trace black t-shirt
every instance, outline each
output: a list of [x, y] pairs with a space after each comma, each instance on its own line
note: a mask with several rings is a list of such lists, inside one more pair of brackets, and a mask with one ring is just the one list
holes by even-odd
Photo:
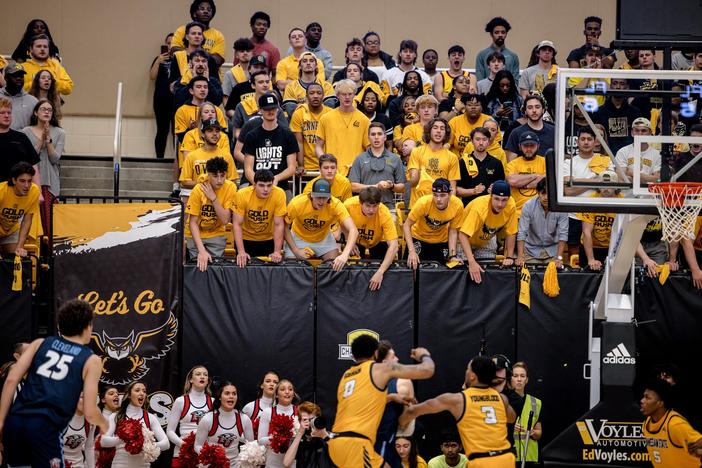
[[[587, 44], [575, 49], [570, 52], [567, 58], [567, 62], [575, 61], [579, 62], [586, 57]], [[614, 54], [615, 52], [614, 50], [606, 47], [601, 47], [602, 54], [603, 58]]]
[[9, 128], [9, 132], [0, 133], [0, 182], [8, 181], [10, 177], [11, 168], [16, 164], [20, 162], [26, 162], [32, 165], [38, 164], [40, 160], [38, 154], [28, 138], [24, 133]]
[[[362, 79], [365, 83], [365, 81], [371, 81], [380, 84], [379, 78], [377, 74], [371, 70], [365, 69], [362, 74]], [[333, 77], [332, 83], [336, 83], [336, 82], [346, 78], [345, 68], [337, 71]]]
[[[649, 117], [653, 108], [661, 108], [663, 103], [662, 97], [654, 96], [656, 97], [640, 96], [634, 98], [631, 104], [639, 109], [644, 116]], [[656, 79], [628, 79], [629, 89], [636, 90], [636, 89], [649, 91], [658, 89], [658, 84]]]
[[555, 133], [555, 129], [554, 125], [548, 122], [543, 122], [543, 127], [539, 130], [534, 130], [526, 123], [514, 129], [510, 134], [506, 145], [504, 145], [504, 149], [513, 152], [519, 156], [523, 155], [519, 147], [519, 140], [522, 134], [527, 131], [533, 132], [538, 136], [540, 143], [538, 153], [545, 156], [547, 151], [554, 148]]
[[[679, 182], [700, 182], [702, 175], [702, 160], [699, 160], [692, 166], [675, 181]], [[679, 154], [674, 160], [673, 166], [676, 173], [696, 157], [690, 151]]]
[[450, 93], [447, 98], [443, 100], [439, 103], [438, 112], [440, 114], [443, 112], [450, 112], [453, 108], [455, 104], [456, 99], [452, 92]]
[[636, 118], [641, 117], [641, 113], [639, 109], [628, 104], [625, 99], [622, 105], [618, 109], [609, 98], [595, 115], [594, 121], [603, 125], [606, 131], [608, 138], [608, 144], [615, 155], [617, 151], [623, 147], [632, 143], [634, 138], [631, 135], [631, 125]]
[[[157, 76], [155, 81], [154, 94], [154, 100], [157, 101], [173, 101], [173, 94], [170, 89], [170, 73], [171, 59], [161, 62], [159, 65]], [[152, 67], [158, 58], [157, 56], [152, 63]]]
[[487, 190], [491, 184], [498, 180], [505, 180], [505, 175], [503, 166], [500, 160], [488, 154], [481, 162], [478, 158], [474, 158], [479, 174], [475, 177], [470, 177], [464, 158], [461, 158], [459, 165], [460, 173], [460, 179], [457, 184], [458, 187], [469, 189], [473, 188], [482, 183], [485, 187], [485, 191], [480, 194], [462, 198], [464, 206], [477, 197], [487, 194]]
[[267, 130], [261, 126], [250, 131], [244, 141], [242, 152], [246, 155], [254, 155], [254, 172], [260, 169], [269, 169], [276, 175], [284, 171], [287, 167], [287, 155], [299, 152], [299, 147], [296, 139], [293, 133], [289, 130], [280, 126], [271, 131]]
[[241, 101], [243, 96], [247, 94], [251, 94], [255, 92], [253, 85], [248, 80], [237, 84], [233, 87], [226, 104], [225, 109], [227, 111], [231, 110], [234, 111], [236, 107]]
[[374, 123], [381, 123], [385, 126], [386, 132], [386, 136], [389, 141], [392, 141], [393, 137], [393, 130], [394, 128], [391, 123], [389, 118], [383, 113], [376, 112], [375, 116], [371, 122]]

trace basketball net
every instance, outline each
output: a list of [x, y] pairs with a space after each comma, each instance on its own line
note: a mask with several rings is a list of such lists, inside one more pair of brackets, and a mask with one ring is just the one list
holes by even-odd
[[649, 185], [649, 190], [653, 196], [662, 221], [662, 240], [670, 242], [678, 242], [684, 239], [694, 240], [696, 236], [695, 230], [697, 217], [702, 207], [702, 183], [684, 182], [670, 182], [668, 183], [653, 183]]

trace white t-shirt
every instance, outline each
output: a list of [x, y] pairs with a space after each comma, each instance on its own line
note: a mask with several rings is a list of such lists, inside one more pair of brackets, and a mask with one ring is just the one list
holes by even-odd
[[[642, 174], [650, 175], [661, 170], [661, 159], [660, 151], [650, 146], [641, 152], [641, 161], [640, 165]], [[615, 159], [616, 167], [624, 169], [629, 168], [633, 169], [635, 155], [633, 144], [630, 144], [617, 151]]]
[[[569, 176], [575, 179], [595, 179], [596, 174], [589, 166], [591, 158], [585, 159], [579, 156], [575, 156], [565, 160], [563, 164], [563, 173], [565, 178]], [[596, 192], [593, 190], [588, 190], [577, 196], [584, 197], [589, 197]], [[570, 213], [569, 217], [577, 219], [576, 213]], [[607, 169], [612, 171], [613, 167], [610, 161], [610, 164]], [[571, 163], [572, 165], [572, 173], [571, 170]]]
[[[396, 66], [386, 71], [383, 75], [381, 82], [386, 82], [390, 90], [392, 95], [398, 95], [400, 85], [403, 83], [406, 72]], [[422, 85], [426, 87], [427, 83], [433, 86], [433, 80], [422, 70], [415, 67], [414, 71], [418, 72], [422, 80]]]

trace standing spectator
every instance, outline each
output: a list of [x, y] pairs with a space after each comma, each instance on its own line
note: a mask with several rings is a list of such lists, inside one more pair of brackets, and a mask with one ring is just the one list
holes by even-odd
[[251, 99], [242, 100], [236, 107], [232, 120], [232, 124], [234, 131], [234, 135], [238, 136], [245, 123], [253, 117], [258, 115], [260, 108], [258, 107], [261, 97], [270, 92], [271, 88], [271, 79], [268, 71], [258, 71], [251, 74], [250, 81], [253, 86], [254, 93]]
[[299, 105], [292, 115], [290, 125], [290, 129], [295, 135], [300, 149], [298, 154], [297, 165], [297, 173], [302, 174], [308, 170], [315, 171], [319, 170], [319, 161], [315, 151], [317, 139], [316, 134], [319, 122], [322, 116], [331, 111], [331, 109], [323, 104], [324, 90], [321, 84], [315, 82], [308, 85], [306, 91], [306, 102]]
[[[289, 33], [288, 37], [292, 53], [279, 61], [277, 65], [275, 74], [277, 87], [283, 95], [287, 85], [300, 77], [300, 59], [303, 53], [306, 52], [306, 41], [305, 32], [299, 28], [293, 28]], [[316, 63], [316, 74], [324, 81], [324, 63], [312, 53], [311, 54]]]
[[[187, 131], [197, 126], [197, 115], [200, 105], [206, 102], [212, 102], [207, 99], [209, 94], [209, 80], [203, 76], [195, 76], [190, 81], [187, 88], [190, 95], [190, 101], [185, 103], [177, 108], [174, 119], [174, 130], [179, 142], [182, 142]], [[223, 113], [217, 106], [216, 109], [217, 119], [223, 128], [227, 129], [227, 123]]]
[[[608, 143], [612, 152], [616, 154], [620, 149], [633, 142], [632, 125], [635, 120], [641, 116], [641, 112], [636, 108], [630, 105], [626, 97], [613, 95], [606, 99], [604, 105], [600, 107], [594, 117], [595, 121], [603, 125], [608, 136]], [[625, 90], [629, 89], [628, 80], [621, 78], [615, 77], [611, 79], [609, 87], [612, 90]]]
[[354, 83], [350, 80], [343, 80], [335, 84], [335, 90], [341, 106], [323, 115], [320, 119], [317, 131], [316, 153], [318, 157], [326, 153], [335, 154], [339, 163], [339, 172], [343, 175], [347, 175], [355, 157], [369, 146], [368, 131], [370, 121], [361, 111], [357, 110], [353, 104], [353, 100], [356, 91]]
[[451, 129], [451, 149], [458, 157], [462, 154], [466, 146], [471, 140], [470, 136], [473, 129], [483, 126], [484, 122], [491, 117], [483, 113], [483, 109], [485, 109], [484, 96], [474, 93], [470, 93], [463, 96], [461, 100], [465, 107], [465, 114], [454, 117], [448, 122]]
[[21, 130], [27, 136], [34, 147], [40, 158], [39, 165], [39, 170], [42, 177], [41, 193], [43, 198], [42, 218], [44, 233], [50, 236], [51, 231], [50, 226], [51, 206], [60, 194], [60, 178], [59, 174], [60, 160], [65, 146], [65, 132], [59, 125], [54, 115], [53, 104], [47, 100], [39, 100], [35, 107], [29, 126]]
[[510, 184], [512, 196], [514, 198], [518, 216], [520, 215], [522, 206], [529, 200], [537, 195], [536, 187], [539, 182], [545, 178], [546, 172], [546, 161], [544, 157], [538, 154], [539, 148], [539, 140], [535, 133], [531, 132], [526, 132], [521, 135], [520, 142], [520, 149], [523, 154], [510, 162], [507, 166], [506, 175], [506, 181]]
[[543, 40], [536, 46], [536, 53], [538, 58], [538, 62], [522, 71], [520, 77], [519, 86], [522, 96], [526, 97], [530, 92], [535, 91], [541, 93], [546, 84], [551, 83], [555, 83], [558, 67], [555, 60], [557, 52], [554, 43], [548, 40]]
[[[315, 57], [313, 53], [305, 51], [299, 58], [298, 63], [299, 71], [298, 78], [291, 81], [286, 85], [283, 100], [283, 107], [288, 116], [292, 116], [296, 108], [300, 105], [306, 102], [307, 87], [313, 83], [321, 84], [323, 88], [323, 100], [324, 104], [330, 107], [336, 107], [337, 100], [334, 91], [333, 87], [317, 73], [321, 66], [321, 61]], [[281, 66], [289, 57], [287, 57], [279, 62], [279, 70]], [[281, 76], [278, 72], [277, 76]]]
[[[199, 49], [192, 52], [188, 57], [188, 71], [185, 76], [192, 75], [191, 79], [184, 83], [182, 79], [175, 78], [174, 92], [176, 109], [185, 103], [190, 99], [190, 84], [193, 80], [201, 78], [207, 80], [207, 91], [206, 100], [218, 106], [222, 103], [223, 97], [221, 83], [217, 74], [210, 70], [210, 57], [204, 50]], [[177, 67], [174, 60], [171, 67], [171, 75], [170, 79], [174, 81], [174, 75], [177, 74]]]
[[[608, 255], [609, 247], [611, 240], [612, 227], [617, 213], [578, 213], [577, 216], [582, 222], [582, 232], [581, 245], [579, 251], [580, 264], [582, 268], [586, 264], [590, 269], [596, 271], [601, 269]], [[621, 196], [619, 189], [604, 188], [604, 187], [596, 190], [590, 197], [613, 197], [617, 198]], [[618, 182], [617, 174], [608, 170], [599, 174], [596, 180], [603, 182]]]
[[234, 59], [236, 63], [228, 72], [224, 74], [222, 85], [223, 95], [223, 101], [226, 106], [229, 97], [232, 93], [234, 87], [241, 83], [247, 82], [250, 77], [249, 64], [253, 56], [254, 43], [248, 38], [240, 38], [234, 42], [233, 46], [234, 50]]
[[255, 94], [255, 90], [251, 78], [254, 73], [261, 71], [270, 72], [266, 64], [265, 56], [259, 55], [251, 58], [247, 68], [248, 70], [248, 78], [244, 81], [237, 84], [233, 87], [225, 104], [225, 109], [228, 117], [233, 117], [236, 108], [239, 103], [248, 99], [253, 99], [256, 103]]
[[[170, 74], [169, 78], [174, 87], [181, 85], [186, 85], [193, 76], [206, 74], [204, 68], [195, 70], [197, 63], [194, 58], [197, 56], [207, 58], [207, 67], [206, 72], [219, 77], [218, 73], [219, 67], [216, 60], [202, 47], [205, 39], [203, 33], [205, 26], [201, 23], [193, 21], [185, 26], [185, 36], [183, 40], [185, 48], [181, 50], [176, 50], [172, 55]], [[200, 54], [193, 55], [196, 51]]]
[[271, 25], [271, 17], [266, 13], [261, 11], [257, 11], [250, 17], [250, 25], [252, 33], [251, 40], [254, 44], [253, 56], [261, 55], [265, 57], [265, 61], [271, 71], [274, 72], [280, 59], [280, 53], [277, 47], [271, 42], [266, 39], [266, 35]]
[[554, 261], [558, 269], [563, 267], [563, 254], [566, 248], [568, 237], [568, 214], [549, 211], [546, 179], [541, 179], [536, 186], [538, 196], [531, 199], [522, 207], [521, 215], [518, 222], [517, 247], [517, 257], [516, 262], [519, 267], [525, 263], [544, 264]]
[[526, 122], [512, 131], [504, 148], [507, 156], [507, 160], [510, 161], [522, 154], [519, 146], [519, 142], [522, 134], [528, 131], [535, 133], [539, 140], [540, 150], [542, 154], [547, 154], [548, 151], [554, 148], [555, 130], [554, 125], [543, 120], [545, 109], [545, 103], [543, 98], [539, 95], [529, 95], [524, 99], [522, 111], [526, 118]]
[[[362, 77], [363, 81], [371, 81], [380, 84], [380, 76], [367, 68], [364, 65], [366, 61], [365, 51], [363, 47], [363, 44], [360, 39], [354, 37], [350, 41], [346, 43], [345, 56], [345, 62], [347, 65], [351, 63], [356, 63], [364, 66]], [[345, 68], [335, 73], [333, 79], [334, 83], [347, 78]]]
[[478, 94], [486, 95], [490, 90], [497, 73], [505, 69], [505, 57], [499, 52], [494, 52], [486, 57], [487, 67], [489, 72], [488, 76], [477, 83], [477, 90]]
[[391, 69], [396, 66], [395, 62], [391, 55], [381, 50], [381, 42], [379, 34], [372, 31], [370, 31], [363, 36], [363, 43], [367, 60], [367, 65], [368, 69], [376, 74], [381, 79], [386, 71]]
[[330, 184], [332, 196], [343, 202], [352, 197], [351, 184], [347, 177], [339, 174], [337, 170], [337, 161], [335, 156], [331, 154], [323, 154], [319, 159], [319, 169], [320, 175], [308, 182], [304, 188], [303, 193], [311, 193], [313, 187], [315, 182], [320, 179], [325, 179]]
[[423, 71], [428, 75], [431, 81], [433, 87], [434, 80], [438, 74], [436, 68], [438, 61], [438, 54], [436, 50], [432, 49], [428, 49], [423, 52], [422, 56], [422, 60], [424, 67]]
[[[191, 20], [200, 23], [204, 26], [203, 34], [204, 38], [202, 47], [207, 53], [213, 57], [218, 67], [225, 61], [225, 36], [218, 30], [209, 26], [216, 13], [216, 7], [213, 0], [195, 0], [191, 3], [190, 10]], [[184, 25], [175, 30], [171, 46], [171, 50], [179, 50], [187, 46], [184, 40], [186, 33], [186, 26]]]
[[[633, 182], [634, 157], [640, 157], [640, 181], [644, 187], [651, 182], [656, 182], [660, 179], [660, 174], [662, 159], [660, 152], [655, 148], [647, 143], [641, 142], [640, 155], [636, 155], [633, 143], [623, 147], [616, 152], [615, 163], [618, 174], [623, 175], [631, 182]], [[632, 136], [649, 136], [652, 134], [650, 121], [642, 117], [638, 117], [633, 122], [631, 126], [631, 132]]]
[[[333, 61], [331, 52], [323, 48], [320, 44], [323, 30], [321, 24], [317, 22], [313, 22], [308, 24], [305, 30], [305, 36], [306, 40], [305, 51], [311, 52], [324, 63], [324, 73], [325, 79], [329, 80], [333, 75]], [[292, 47], [287, 50], [287, 55], [291, 55], [293, 51]]]
[[37, 100], [44, 99], [51, 101], [54, 106], [56, 119], [59, 123], [62, 117], [61, 108], [63, 101], [56, 89], [56, 82], [52, 74], [47, 70], [42, 70], [35, 75], [32, 85], [29, 90], [29, 94], [35, 97]]
[[49, 30], [48, 26], [44, 20], [40, 19], [32, 19], [28, 24], [21, 40], [12, 54], [11, 58], [20, 64], [31, 58], [30, 51], [32, 38], [39, 35], [45, 35], [50, 39], [49, 50], [49, 56], [58, 59], [60, 58], [59, 50], [54, 41]]
[[58, 92], [63, 95], [70, 95], [73, 89], [73, 82], [72, 80], [59, 60], [49, 56], [49, 50], [50, 40], [47, 35], [39, 35], [32, 38], [30, 46], [31, 59], [27, 60], [23, 65], [24, 70], [26, 71], [24, 87], [26, 92], [30, 89], [34, 76], [41, 70], [47, 70], [51, 72], [56, 81], [56, 87]]
[[0, 156], [0, 182], [4, 182], [10, 180], [11, 170], [14, 165], [20, 162], [25, 162], [35, 166], [34, 176], [33, 181], [37, 187], [41, 187], [41, 182], [37, 165], [40, 160], [36, 151], [26, 135], [11, 128], [12, 122], [12, 101], [6, 97], [0, 96]]
[[443, 118], [449, 121], [453, 118], [465, 113], [465, 106], [461, 100], [463, 96], [470, 93], [470, 78], [461, 75], [454, 78], [451, 92], [447, 96], [445, 99], [440, 102], [438, 107], [439, 117]]
[[[40, 190], [32, 181], [35, 176], [35, 169], [28, 162], [19, 162], [11, 167], [8, 180], [0, 183], [0, 252], [2, 256], [15, 254], [20, 257], [27, 257], [27, 252], [24, 248], [24, 244], [27, 239], [33, 218], [39, 215], [39, 204]], [[2, 109], [0, 108], [0, 122], [3, 120]]]
[[485, 27], [485, 32], [490, 34], [492, 42], [490, 46], [480, 51], [476, 56], [476, 63], [475, 68], [478, 81], [484, 79], [489, 75], [487, 64], [487, 57], [494, 52], [499, 52], [504, 56], [505, 62], [505, 67], [516, 79], [520, 73], [518, 56], [512, 51], [505, 46], [506, 37], [511, 28], [510, 23], [505, 19], [501, 17], [495, 17], [488, 22]]
[[616, 59], [615, 50], [603, 47], [600, 45], [599, 40], [601, 33], [602, 19], [595, 16], [590, 16], [584, 19], [584, 28], [583, 33], [585, 37], [585, 44], [582, 46], [571, 51], [566, 60], [570, 68], [579, 68], [584, 66], [584, 59], [589, 46], [596, 46], [601, 47], [603, 54], [602, 63], [602, 67], [608, 69], [612, 69]]
[[12, 117], [12, 130], [20, 130], [28, 125], [30, 121], [34, 107], [38, 101], [37, 98], [29, 94], [23, 89], [26, 72], [23, 66], [13, 61], [9, 61], [5, 68], [6, 86], [0, 90], [0, 96], [4, 96], [11, 101]]
[[477, 92], [477, 82], [476, 77], [463, 69], [463, 65], [465, 58], [465, 49], [459, 45], [453, 45], [448, 49], [449, 69], [441, 72], [434, 80], [434, 86], [433, 91], [436, 98], [439, 101], [446, 99], [453, 89], [453, 83], [456, 77], [462, 76], [469, 78], [469, 86], [470, 92]]
[[[525, 388], [529, 381], [527, 367], [525, 362], [519, 361], [512, 366], [511, 387], [513, 391], [509, 394], [510, 404], [514, 409], [517, 416], [514, 427], [514, 446], [516, 450], [516, 462], [521, 465], [522, 459], [526, 460], [525, 466], [531, 467], [540, 466], [539, 459], [539, 446], [538, 442], [542, 436], [542, 425], [540, 420], [542, 405], [541, 400], [525, 392]], [[532, 425], [530, 429], [526, 428], [529, 421]], [[526, 447], [527, 436], [529, 441]]]
[[[156, 154], [157, 158], [164, 158], [166, 145], [173, 123], [174, 110], [173, 95], [170, 88], [170, 74], [171, 58], [168, 51], [172, 40], [173, 34], [168, 34], [163, 45], [161, 47], [161, 53], [153, 60], [150, 71], [150, 79], [155, 82], [153, 101], [153, 108], [156, 121], [157, 130], [154, 142]], [[38, 77], [46, 73], [41, 71]], [[33, 84], [30, 94], [34, 88]]]
[[384, 73], [381, 84], [390, 95], [397, 96], [401, 94], [402, 88], [401, 84], [404, 84], [406, 72], [415, 71], [420, 75], [422, 85], [421, 94], [431, 93], [433, 87], [431, 78], [423, 71], [416, 67], [418, 44], [413, 40], [407, 39], [400, 42], [400, 49], [398, 53], [398, 65]]
[[493, 80], [490, 88], [486, 95], [487, 107], [487, 114], [491, 115], [496, 121], [500, 123], [500, 128], [507, 130], [511, 123], [522, 117], [521, 109], [522, 109], [523, 100], [516, 85], [514, 78], [508, 70], [501, 70], [496, 73]]

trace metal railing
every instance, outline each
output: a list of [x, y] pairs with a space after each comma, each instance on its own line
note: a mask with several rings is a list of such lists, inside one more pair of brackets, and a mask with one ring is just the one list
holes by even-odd
[[114, 170], [113, 179], [113, 193], [114, 197], [119, 197], [119, 192], [122, 149], [122, 112], [123, 90], [123, 83], [119, 82], [117, 86], [117, 95], [116, 104], [113, 149], [113, 166]]

